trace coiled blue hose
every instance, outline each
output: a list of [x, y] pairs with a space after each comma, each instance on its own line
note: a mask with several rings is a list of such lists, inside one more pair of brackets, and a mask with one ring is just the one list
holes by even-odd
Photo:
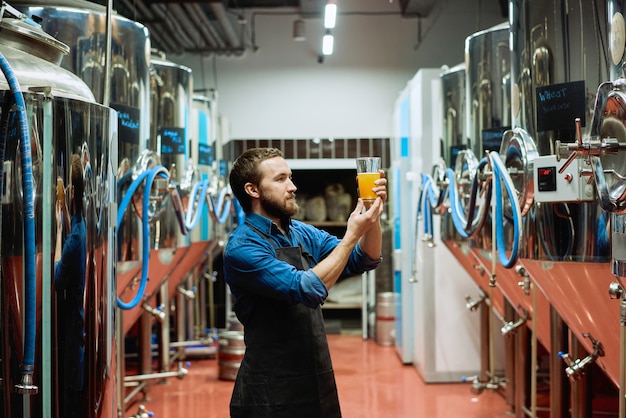
[[467, 222], [462, 206], [462, 204], [456, 190], [455, 173], [451, 168], [447, 168], [445, 172], [448, 180], [447, 194], [448, 194], [450, 205], [452, 219], [456, 230], [463, 238], [469, 238], [469, 235], [465, 229]]
[[239, 201], [233, 195], [232, 200], [232, 204], [233, 204], [236, 215], [237, 221], [237, 225], [242, 225], [245, 221], [245, 212]]
[[[489, 154], [489, 158], [493, 172], [493, 187], [495, 191], [496, 247], [500, 263], [506, 268], [513, 267], [517, 259], [521, 234], [521, 212], [513, 183], [498, 153], [494, 151]], [[466, 218], [461, 201], [456, 191], [455, 174], [453, 170], [449, 168], [445, 172], [449, 182], [448, 193], [453, 223], [458, 233], [464, 238], [469, 238], [471, 234], [472, 213]], [[503, 183], [514, 213], [512, 217], [514, 232], [513, 244], [510, 257], [507, 258], [504, 234], [503, 194], [502, 189]], [[475, 195], [478, 189], [476, 177], [474, 178], [470, 200], [471, 210], [475, 204]], [[479, 165], [480, 168], [484, 167], [487, 159], [482, 159]]]
[[[229, 215], [232, 198], [226, 199], [228, 191], [226, 187], [223, 187], [218, 196], [217, 204], [211, 195], [207, 193], [207, 199], [209, 203], [209, 207], [211, 216], [214, 220], [220, 224], [223, 224], [227, 219]], [[221, 209], [221, 212], [218, 211]]]
[[[500, 157], [499, 153], [493, 151], [489, 155], [493, 171], [493, 178], [495, 193], [496, 248], [500, 262], [505, 268], [509, 268], [513, 267], [516, 261], [519, 247], [519, 243], [521, 236], [521, 210], [516, 195], [514, 186], [506, 168]], [[512, 206], [512, 218], [514, 231], [513, 244], [510, 257], [506, 257], [506, 248], [504, 236], [504, 224], [503, 203], [502, 182]]]
[[432, 209], [438, 206], [438, 198], [434, 189], [433, 180], [429, 174], [422, 174], [422, 189], [418, 206], [418, 214], [421, 212], [424, 222], [424, 234], [427, 235], [434, 236], [433, 215]]
[[36, 273], [35, 269], [36, 263], [34, 199], [31, 146], [25, 103], [18, 81], [5, 57], [0, 52], [0, 67], [7, 80], [17, 108], [18, 116], [18, 127], [20, 135], [20, 144], [24, 209], [24, 232], [23, 230], [25, 252], [24, 257], [25, 295], [24, 310], [25, 314], [24, 339], [24, 350], [22, 364], [23, 381], [32, 381], [31, 377], [34, 372], [34, 364], [36, 337]]
[[[208, 179], [196, 182], [193, 187], [189, 198], [187, 211], [185, 221], [185, 227], [189, 232], [196, 227], [200, 219], [200, 216], [202, 212], [207, 195], [209, 183]], [[198, 204], [194, 212], [193, 203], [196, 201], [197, 198]], [[202, 187], [199, 198], [198, 196], [198, 192], [200, 189]]]
[[142, 273], [139, 288], [131, 302], [127, 303], [123, 301], [118, 297], [117, 300], [118, 306], [122, 309], [128, 310], [137, 306], [143, 298], [147, 281], [148, 281], [150, 248], [149, 235], [149, 222], [147, 213], [149, 205], [149, 201], [152, 185], [156, 177], [160, 176], [165, 178], [169, 177], [168, 171], [162, 166], [157, 166], [149, 170], [143, 172], [132, 182], [120, 204], [118, 212], [117, 226], [119, 230], [124, 215], [135, 191], [145, 179], [143, 199], [142, 228]]

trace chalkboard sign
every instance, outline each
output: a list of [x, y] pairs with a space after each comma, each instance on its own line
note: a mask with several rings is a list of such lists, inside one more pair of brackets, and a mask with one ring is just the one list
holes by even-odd
[[118, 114], [118, 138], [120, 142], [138, 145], [140, 140], [140, 112], [138, 108], [133, 107], [119, 103], [111, 103], [110, 107], [116, 110]]
[[[496, 128], [483, 129], [481, 137], [482, 141], [482, 147], [483, 157], [485, 152], [489, 152], [494, 151], [499, 152], [501, 147], [502, 139], [504, 133], [511, 128], [509, 127], [498, 127]], [[481, 155], [478, 159], [482, 159]]]
[[538, 131], [542, 131], [566, 129], [575, 129], [575, 119], [580, 118], [582, 126], [585, 126], [585, 105], [586, 101], [584, 80], [541, 87], [536, 88], [537, 116], [537, 127]]
[[199, 143], [198, 148], [198, 165], [210, 165], [213, 163], [214, 159], [213, 147], [211, 145]]
[[183, 128], [173, 127], [162, 127], [159, 131], [161, 139], [161, 155], [172, 154], [185, 154], [185, 133]]

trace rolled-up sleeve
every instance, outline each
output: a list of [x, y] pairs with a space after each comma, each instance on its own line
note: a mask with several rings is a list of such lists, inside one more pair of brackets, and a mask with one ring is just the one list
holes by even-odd
[[312, 308], [322, 303], [328, 295], [327, 289], [317, 275], [311, 270], [299, 270], [293, 266], [283, 261], [277, 260], [275, 250], [270, 243], [263, 239], [255, 237], [256, 233], [253, 232], [230, 241], [225, 250], [224, 257], [224, 265], [225, 279], [236, 299], [247, 293], [257, 294], [263, 296], [283, 300], [288, 300], [291, 304], [301, 303]]

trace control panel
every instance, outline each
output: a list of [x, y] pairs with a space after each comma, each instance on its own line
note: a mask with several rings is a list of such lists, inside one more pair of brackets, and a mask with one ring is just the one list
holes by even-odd
[[565, 167], [566, 159], [559, 159], [554, 155], [537, 157], [533, 161], [534, 189], [534, 197], [536, 202], [573, 202], [594, 201], [596, 195], [593, 181], [589, 182], [590, 177], [581, 175], [583, 167], [586, 163], [583, 159], [573, 159], [569, 165]]

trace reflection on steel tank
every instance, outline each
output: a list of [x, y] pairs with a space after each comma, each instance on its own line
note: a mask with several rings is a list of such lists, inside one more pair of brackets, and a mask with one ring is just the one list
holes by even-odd
[[[107, 24], [105, 7], [86, 0], [64, 0], [38, 1], [16, 0], [13, 4], [28, 16], [37, 16], [43, 29], [70, 47], [69, 53], [62, 58], [60, 65], [80, 77], [92, 91], [96, 101], [109, 106], [118, 111], [118, 175], [119, 182], [118, 199], [122, 198], [130, 182], [126, 180], [133, 176], [131, 169], [147, 145], [150, 132], [150, 37], [146, 27], [115, 13], [111, 15], [111, 55], [109, 96], [105, 97], [106, 42]], [[140, 257], [137, 239], [140, 233], [140, 223], [129, 210], [119, 226], [120, 250], [118, 254], [120, 260], [135, 264]], [[130, 267], [124, 266], [122, 272]]]
[[[5, 150], [3, 162], [2, 225], [0, 297], [0, 362], [3, 366], [0, 370], [0, 416], [116, 417], [116, 395], [117, 343], [115, 339], [114, 309], [115, 303], [113, 220], [115, 180], [117, 161], [117, 113], [110, 108], [97, 104], [89, 87], [78, 76], [58, 66], [69, 47], [50, 36], [27, 20], [7, 17], [12, 10], [5, 8], [1, 25], [0, 50], [6, 63], [3, 73], [11, 72], [20, 83], [21, 92], [1, 78], [0, 85], [2, 91], [0, 123]], [[86, 264], [77, 266], [78, 282], [68, 290], [82, 304], [65, 312], [76, 326], [69, 331], [60, 323], [62, 303], [54, 276], [55, 242], [66, 250], [67, 229], [57, 228], [56, 201], [59, 195], [64, 200], [71, 218], [71, 232], [76, 227], [81, 238], [72, 245], [83, 256]], [[79, 353], [84, 351], [84, 359], [68, 366], [59, 346], [71, 346]], [[26, 103], [22, 112], [12, 109], [18, 98]], [[82, 202], [72, 200], [72, 195], [83, 186]], [[57, 181], [68, 187], [57, 195]], [[71, 163], [73, 154], [77, 163], [73, 179]], [[60, 225], [69, 220], [60, 211]], [[28, 217], [28, 208], [33, 206], [34, 216]]]

